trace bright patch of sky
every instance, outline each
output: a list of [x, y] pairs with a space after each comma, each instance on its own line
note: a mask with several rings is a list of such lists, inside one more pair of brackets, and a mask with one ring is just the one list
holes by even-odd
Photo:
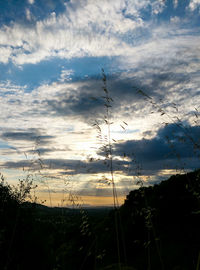
[[[123, 160], [123, 151], [128, 150], [133, 154], [136, 140], [140, 148], [136, 154], [144, 162], [142, 175], [159, 179], [174, 169], [174, 157], [166, 158], [168, 151], [165, 147], [164, 135], [158, 141], [158, 134], [169, 134], [175, 122], [181, 120], [193, 133], [195, 139], [197, 134], [199, 108], [200, 34], [199, 26], [200, 12], [200, 0], [104, 0], [100, 1], [86, 0], [49, 0], [45, 1], [33, 0], [14, 0], [6, 1], [0, 0], [0, 100], [1, 104], [0, 133], [1, 168], [14, 173], [25, 167], [30, 169], [24, 154], [33, 158], [34, 149], [38, 150], [46, 164], [51, 164], [51, 168], [46, 168], [47, 173], [51, 175], [52, 188], [64, 177], [74, 176], [74, 182], [78, 192], [83, 194], [83, 186], [88, 186], [88, 193], [83, 196], [99, 194], [108, 196], [109, 189], [104, 182], [104, 188], [97, 182], [92, 182], [95, 171], [97, 175], [107, 172], [97, 159], [93, 164], [87, 161], [92, 157], [102, 160], [103, 156], [99, 148], [99, 143], [96, 138], [97, 132], [93, 125], [96, 119], [101, 125], [102, 131], [106, 133], [106, 126], [103, 122], [104, 108], [101, 98], [102, 92], [101, 67], [106, 72], [109, 91], [114, 100], [112, 111], [114, 123], [112, 129], [113, 149], [121, 149], [121, 155], [116, 151], [116, 169], [120, 162], [121, 169], [116, 170], [120, 197], [125, 193], [119, 176], [128, 179], [136, 174], [134, 165], [130, 164], [130, 159]], [[151, 149], [155, 157], [155, 169], [145, 158], [146, 149]], [[138, 90], [143, 90], [159, 105], [153, 106], [138, 94]], [[189, 156], [183, 154], [187, 169], [194, 169], [196, 161]], [[161, 158], [157, 151], [153, 151], [157, 147], [162, 147], [163, 163], [157, 161]], [[126, 172], [126, 167], [131, 167], [133, 172]], [[165, 121], [170, 127], [162, 126]], [[138, 153], [145, 152], [143, 157]], [[177, 140], [177, 148], [181, 149]]]

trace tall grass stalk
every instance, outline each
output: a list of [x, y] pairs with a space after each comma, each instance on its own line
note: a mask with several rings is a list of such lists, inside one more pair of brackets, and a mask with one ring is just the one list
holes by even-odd
[[112, 189], [113, 199], [113, 204], [115, 209], [119, 207], [119, 205], [116, 187], [114, 177], [113, 158], [113, 152], [111, 140], [111, 125], [113, 124], [111, 121], [111, 114], [110, 109], [112, 108], [112, 104], [113, 100], [110, 96], [108, 91], [107, 84], [107, 79], [105, 74], [104, 69], [102, 69], [102, 73], [103, 89], [105, 96], [103, 96], [105, 109], [106, 109], [106, 113], [104, 121], [105, 121], [107, 128], [107, 153], [106, 153], [110, 164], [109, 165], [111, 166], [109, 166], [111, 178]]
[[[117, 190], [115, 181], [113, 155], [113, 140], [115, 143], [115, 141], [111, 136], [111, 125], [113, 124], [112, 119], [112, 103], [114, 102], [111, 96], [110, 95], [107, 85], [107, 78], [104, 69], [102, 69], [102, 74], [103, 90], [104, 94], [102, 97], [104, 102], [105, 114], [103, 120], [106, 126], [106, 136], [103, 136], [102, 133], [101, 129], [100, 124], [96, 121], [94, 125], [97, 129], [98, 135], [97, 137], [99, 138], [101, 143], [103, 143], [103, 150], [105, 154], [106, 163], [109, 169], [110, 179], [110, 181], [107, 177], [103, 177], [106, 182], [112, 186], [112, 192], [114, 212], [115, 231], [116, 237], [116, 243], [118, 263], [118, 269], [121, 270], [121, 250], [123, 250], [123, 254], [125, 263], [126, 263], [126, 257], [125, 244], [122, 223], [119, 208], [119, 204]], [[122, 245], [120, 248], [120, 244]]]
[[111, 178], [112, 189], [113, 201], [115, 220], [116, 242], [117, 240], [117, 250], [118, 264], [119, 270], [121, 270], [121, 261], [120, 250], [119, 235], [118, 216], [118, 209], [119, 205], [118, 201], [117, 192], [115, 184], [114, 174], [113, 161], [113, 153], [111, 139], [111, 124], [112, 126], [111, 118], [111, 114], [110, 110], [112, 107], [111, 103], [112, 105], [113, 99], [110, 97], [109, 92], [107, 86], [107, 80], [106, 75], [103, 68], [102, 71], [102, 75], [103, 87], [104, 95], [103, 97], [104, 101], [104, 105], [106, 112], [106, 114], [104, 120], [106, 124], [107, 128], [107, 136], [106, 149], [106, 156], [109, 162], [109, 167]]

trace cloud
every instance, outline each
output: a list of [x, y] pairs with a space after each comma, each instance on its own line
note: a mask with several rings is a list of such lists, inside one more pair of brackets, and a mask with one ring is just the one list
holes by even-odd
[[54, 136], [49, 136], [41, 135], [38, 131], [33, 129], [29, 129], [29, 131], [20, 131], [4, 132], [1, 134], [0, 135], [1, 138], [7, 140], [11, 140], [19, 141], [17, 140], [23, 141], [27, 141], [38, 142], [38, 140], [41, 144], [45, 144], [48, 143], [50, 139], [54, 138]]
[[[35, 24], [25, 25], [17, 23], [13, 23], [9, 26], [3, 25], [0, 30], [1, 45], [10, 49], [8, 56], [1, 61], [8, 62], [9, 60], [18, 65], [22, 65], [26, 63], [30, 63], [34, 64], [46, 59], [54, 57], [69, 59], [76, 57], [80, 57], [125, 56], [137, 55], [137, 44], [151, 46], [151, 30], [155, 28], [153, 21], [145, 21], [142, 15], [144, 11], [149, 12], [155, 16], [162, 12], [165, 7], [165, 2], [160, 0], [152, 1], [147, 0], [143, 1], [103, 0], [102, 4], [89, 0], [83, 1], [72, 1], [65, 3], [66, 10], [62, 13], [58, 15], [53, 11], [46, 19], [36, 21]], [[31, 18], [30, 9], [26, 9], [26, 16], [29, 21]]]
[[[39, 140], [38, 148], [42, 148], [47, 145], [53, 151], [44, 150], [42, 153], [43, 157], [55, 157], [55, 155], [60, 157], [77, 156], [84, 156], [83, 151], [89, 151], [89, 147], [94, 143], [91, 137], [91, 127], [79, 120], [78, 118], [74, 122], [74, 115], [70, 114], [61, 115], [53, 113], [52, 109], [48, 108], [46, 100], [47, 98], [52, 99], [54, 98], [68, 88], [69, 88], [69, 94], [72, 89], [70, 82], [64, 83], [55, 83], [48, 85], [43, 85], [35, 89], [31, 92], [27, 91], [26, 87], [15, 86], [8, 82], [1, 83], [0, 100], [2, 104], [1, 107], [0, 124], [0, 133], [4, 141], [9, 139], [11, 146], [17, 149], [22, 153], [25, 152], [28, 154]], [[16, 158], [18, 160], [20, 157], [13, 156], [13, 153], [10, 152], [10, 159]], [[75, 83], [73, 87], [78, 87]], [[65, 152], [61, 150], [65, 148]]]
[[[26, 26], [15, 23], [10, 26], [3, 26], [0, 31], [1, 39], [1, 45], [6, 46], [12, 46], [12, 54], [10, 55], [10, 59], [17, 64], [32, 63], [36, 63], [50, 57], [56, 57], [67, 58], [89, 56], [99, 56], [110, 55], [109, 50], [113, 55], [118, 55], [122, 50], [121, 46], [128, 49], [129, 46], [116, 36], [141, 26], [142, 21], [138, 17], [134, 20], [123, 15], [122, 11], [125, 7], [125, 1], [112, 1], [112, 3], [107, 1], [100, 5], [90, 1], [73, 1], [66, 4], [66, 12], [57, 16], [54, 12], [47, 18], [42, 21], [37, 21], [34, 26]], [[30, 20], [30, 13], [27, 8], [26, 17]], [[118, 48], [118, 51], [113, 50], [113, 48]], [[134, 9], [138, 4], [134, 5]]]
[[[113, 169], [116, 174], [133, 176], [137, 174], [137, 169], [141, 170], [141, 175], [154, 175], [154, 176], [163, 170], [172, 170], [179, 169], [190, 170], [198, 168], [200, 151], [200, 143], [199, 136], [200, 126], [190, 126], [186, 123], [183, 125], [177, 124], [170, 124], [159, 129], [156, 135], [150, 139], [130, 140], [113, 144]], [[35, 171], [45, 169], [48, 176], [48, 171], [54, 171], [53, 175], [59, 178], [68, 175], [87, 175], [110, 174], [109, 161], [103, 159], [90, 161], [77, 159], [46, 159], [42, 159], [43, 168], [40, 167], [40, 164], [36, 158], [34, 164], [31, 160], [7, 161], [1, 163], [1, 167], [9, 169], [24, 168], [31, 169]], [[41, 151], [60, 151], [59, 149], [55, 149], [41, 148]], [[101, 151], [97, 154], [105, 158], [105, 153]], [[104, 185], [106, 181], [98, 181], [99, 185]]]
[[62, 69], [59, 81], [63, 83], [64, 82], [72, 80], [71, 76], [72, 76], [74, 72], [71, 68], [70, 70]]
[[[198, 71], [197, 58], [194, 62], [191, 58], [190, 64], [186, 61], [180, 62], [178, 59], [168, 63], [165, 67], [158, 66], [154, 68], [143, 63], [135, 71], [125, 72], [120, 74], [109, 76], [107, 79], [109, 93], [114, 101], [111, 109], [114, 120], [122, 119], [134, 125], [140, 122], [140, 126], [135, 126], [136, 129], [141, 129], [142, 123], [148, 119], [153, 124], [153, 119], [161, 115], [158, 108], [162, 108], [167, 114], [163, 117], [163, 121], [170, 122], [174, 121], [173, 117], [179, 117], [190, 122], [194, 120], [192, 113], [195, 107], [198, 108], [199, 106], [197, 97], [200, 93], [197, 89], [199, 84]], [[47, 98], [44, 102], [46, 108], [52, 115], [61, 117], [70, 116], [90, 124], [97, 120], [102, 121], [105, 113], [102, 96], [103, 95], [101, 79], [93, 78], [89, 78], [81, 80], [69, 82], [60, 86], [60, 90], [54, 94], [51, 98]], [[151, 105], [150, 101], [145, 100], [144, 96], [139, 94], [137, 90], [142, 90], [152, 98], [151, 102], [154, 101], [157, 107]], [[183, 72], [186, 68], [188, 72]], [[185, 100], [187, 100], [187, 107], [185, 101]]]
[[32, 15], [30, 11], [31, 10], [27, 8], [26, 11], [26, 17], [28, 21], [31, 21], [32, 17]]
[[130, 140], [123, 143], [117, 144], [114, 147], [113, 156], [123, 157], [125, 155], [131, 159], [135, 165], [140, 164], [144, 171], [146, 170], [150, 170], [155, 172], [164, 169], [171, 169], [180, 168], [180, 166], [185, 166], [184, 169], [194, 169], [198, 168], [198, 161], [200, 153], [200, 142], [199, 138], [200, 126], [190, 126], [186, 123], [176, 123], [174, 124], [170, 124], [158, 130], [156, 135], [151, 139]]
[[[97, 160], [92, 162], [79, 160], [65, 159], [61, 159], [57, 158], [59, 159], [42, 159], [42, 163], [43, 167], [42, 169], [40, 164], [41, 164], [39, 159], [35, 159], [33, 164], [33, 160], [26, 160], [12, 161], [8, 161], [1, 163], [1, 167], [3, 168], [12, 169], [17, 169], [15, 168], [22, 169], [24, 168], [31, 169], [34, 171], [43, 170], [51, 171], [52, 169], [54, 172], [54, 177], [56, 177], [56, 175], [62, 175], [63, 177], [67, 175], [71, 175], [88, 174], [88, 175], [95, 174], [95, 175], [101, 173], [110, 173], [110, 171], [106, 165], [104, 164], [104, 160]], [[123, 170], [123, 166], [128, 164], [126, 163], [128, 162], [124, 161], [114, 160], [113, 163], [114, 164], [116, 169], [119, 170]]]
[[65, 88], [60, 92], [52, 99], [47, 99], [46, 102], [48, 110], [55, 113], [55, 115], [68, 116], [66, 115], [77, 116], [87, 121], [88, 117], [93, 119], [98, 116], [99, 112], [102, 111], [103, 105], [103, 100], [97, 99], [93, 100], [94, 94], [98, 99], [98, 94], [100, 87], [101, 89], [100, 81], [93, 80], [89, 81], [84, 81], [76, 83], [76, 82], [69, 85], [70, 86]]
[[158, 14], [162, 12], [165, 7], [165, 1], [161, 0], [159, 0], [152, 3], [152, 11], [154, 14]]
[[35, 1], [33, 0], [28, 0], [28, 2], [30, 5], [34, 4]]
[[178, 0], [174, 0], [173, 3], [174, 4], [174, 8], [177, 8], [178, 6]]
[[193, 11], [197, 8], [199, 7], [200, 3], [200, 1], [198, 0], [190, 0], [189, 7], [191, 11]]
[[[102, 86], [103, 84], [101, 78], [88, 78], [80, 80], [76, 81], [73, 81], [67, 84], [63, 85], [62, 90], [58, 91], [52, 98], [47, 98], [44, 102], [46, 108], [48, 112], [51, 112], [52, 116], [59, 116], [63, 117], [68, 116], [75, 117], [81, 121], [91, 125], [98, 119], [102, 123], [105, 113], [105, 109], [104, 102], [105, 100], [101, 97], [105, 94], [102, 90]], [[130, 79], [127, 74], [122, 76], [117, 74], [117, 75], [110, 76], [107, 78], [109, 95], [111, 96], [114, 101], [112, 104], [112, 113], [114, 118], [119, 119], [120, 115], [127, 114], [126, 117], [133, 116], [133, 110], [136, 118], [140, 110], [143, 106], [143, 101], [137, 92], [139, 88], [147, 91], [147, 93], [153, 96], [155, 95], [153, 86], [148, 86], [142, 83], [142, 79], [138, 79], [133, 76]]]
[[0, 48], [0, 62], [5, 64], [9, 62], [8, 61], [12, 53], [12, 50], [10, 46], [3, 46], [1, 47]]

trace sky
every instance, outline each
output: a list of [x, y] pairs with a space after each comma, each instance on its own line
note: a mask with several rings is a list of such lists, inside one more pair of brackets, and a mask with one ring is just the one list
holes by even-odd
[[[79, 201], [82, 205], [89, 206], [112, 205], [112, 190], [109, 161], [106, 157], [105, 147], [109, 135], [111, 139], [114, 177], [120, 204], [132, 189], [157, 183], [174, 173], [189, 171], [199, 168], [199, 140], [200, 50], [200, 0], [103, 0], [99, 1], [87, 0], [12, 0], [6, 1], [0, 0], [0, 99], [1, 103], [0, 114], [0, 170], [8, 182], [14, 186], [19, 180], [30, 176], [38, 186], [34, 191], [39, 201], [51, 206], [66, 205]], [[105, 72], [107, 89], [112, 100], [109, 109], [110, 133], [106, 121], [105, 93], [103, 89], [102, 68]]]

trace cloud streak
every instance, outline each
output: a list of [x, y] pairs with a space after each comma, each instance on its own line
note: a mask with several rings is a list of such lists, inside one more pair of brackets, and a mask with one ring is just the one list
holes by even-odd
[[3, 139], [10, 140], [14, 140], [31, 141], [39, 141], [43, 144], [48, 142], [51, 139], [55, 137], [53, 136], [48, 136], [42, 135], [38, 132], [35, 130], [30, 131], [28, 132], [19, 131], [9, 132], [3, 132], [0, 136]]

